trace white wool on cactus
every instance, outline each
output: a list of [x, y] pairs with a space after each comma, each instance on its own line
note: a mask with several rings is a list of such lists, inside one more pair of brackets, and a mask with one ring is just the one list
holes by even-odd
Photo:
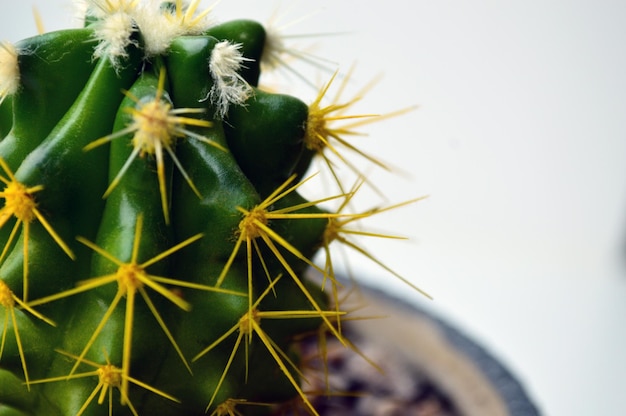
[[227, 41], [223, 41], [216, 44], [211, 54], [209, 65], [209, 70], [214, 82], [213, 86], [207, 97], [217, 108], [216, 113], [216, 117], [223, 118], [228, 111], [230, 104], [243, 105], [245, 102], [254, 92], [252, 88], [242, 77], [239, 73], [245, 61], [250, 61], [250, 59], [244, 57], [240, 50], [241, 45], [232, 43]]
[[144, 41], [144, 48], [146, 56], [156, 56], [167, 52], [173, 40], [179, 36], [192, 35], [199, 35], [206, 31], [213, 23], [208, 16], [212, 9], [208, 8], [201, 12], [196, 13], [201, 0], [194, 0], [188, 4], [178, 0], [171, 8], [156, 5], [149, 1], [141, 3], [133, 14], [135, 20]]
[[4, 99], [6, 97], [15, 94], [19, 88], [20, 77], [18, 63], [17, 51], [14, 45], [8, 42], [0, 42], [0, 104]]
[[125, 50], [132, 41], [132, 32], [139, 31], [141, 35], [145, 57], [157, 56], [166, 52], [175, 38], [185, 35], [200, 35], [213, 24], [208, 16], [212, 7], [197, 13], [201, 0], [196, 0], [185, 2], [178, 0], [169, 6], [165, 5], [159, 0], [80, 0], [78, 4], [81, 10], [86, 10], [86, 15], [92, 17], [96, 20], [94, 27], [96, 32], [95, 37], [100, 42], [95, 51], [96, 59], [106, 54], [115, 65], [118, 58], [125, 56]]

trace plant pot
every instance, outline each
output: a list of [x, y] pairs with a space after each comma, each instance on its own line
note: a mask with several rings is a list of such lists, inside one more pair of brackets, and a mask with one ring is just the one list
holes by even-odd
[[[342, 331], [354, 345], [355, 349], [347, 348], [335, 340], [328, 340], [326, 347], [328, 357], [326, 363], [312, 359], [313, 367], [305, 376], [312, 385], [309, 390], [317, 392], [310, 397], [322, 416], [352, 415], [375, 416], [539, 416], [540, 412], [515, 376], [493, 355], [458, 329], [424, 309], [391, 296], [376, 289], [360, 286], [349, 294], [349, 302], [344, 303], [344, 309], [354, 306], [355, 312], [349, 314], [357, 319], [346, 319]], [[319, 357], [317, 342], [312, 337], [309, 344], [304, 343], [304, 356]], [[327, 380], [335, 394], [320, 394]]]

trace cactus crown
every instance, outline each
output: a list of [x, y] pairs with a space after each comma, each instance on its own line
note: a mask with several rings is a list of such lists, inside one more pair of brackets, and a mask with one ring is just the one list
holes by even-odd
[[[268, 413], [295, 397], [310, 414], [315, 414], [298, 339], [307, 333], [332, 334], [350, 348], [340, 326], [348, 313], [342, 307], [330, 249], [332, 242], [344, 243], [395, 274], [352, 239], [354, 235], [392, 237], [351, 227], [360, 220], [416, 201], [352, 212], [353, 199], [365, 179], [350, 188], [339, 180], [338, 164], [328, 159], [329, 154], [359, 173], [340, 150], [341, 146], [381, 166], [385, 165], [357, 149], [350, 139], [360, 125], [381, 118], [373, 115], [350, 115], [350, 107], [361, 98], [324, 104], [335, 73], [310, 105], [290, 95], [268, 92], [258, 86], [261, 68], [271, 68], [284, 61], [285, 42], [252, 20], [236, 20], [214, 25], [209, 9], [199, 11], [200, 1], [86, 0], [84, 27], [39, 34], [15, 44], [0, 43], [0, 159], [3, 206], [0, 210], [0, 327], [0, 413], [15, 415], [231, 415]], [[312, 201], [303, 196], [302, 185], [316, 178], [309, 173], [312, 160], [322, 157], [339, 185], [337, 193]], [[319, 272], [320, 282], [307, 279], [307, 269]], [[319, 252], [326, 256], [320, 264], [311, 260]]]

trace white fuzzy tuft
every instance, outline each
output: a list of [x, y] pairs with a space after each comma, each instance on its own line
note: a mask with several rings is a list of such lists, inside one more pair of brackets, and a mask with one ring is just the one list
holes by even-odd
[[145, 53], [148, 56], [155, 56], [166, 52], [174, 39], [179, 36], [186, 34], [184, 28], [172, 19], [169, 12], [159, 9], [148, 2], [142, 4], [134, 14], [135, 19], [143, 38]]
[[14, 45], [8, 42], [0, 42], [0, 102], [6, 97], [14, 94], [18, 91], [20, 83], [20, 75], [18, 63], [18, 54]]
[[115, 59], [124, 56], [124, 50], [130, 43], [130, 35], [135, 31], [140, 31], [143, 42], [146, 58], [166, 53], [175, 38], [185, 35], [198, 35], [203, 33], [213, 24], [208, 17], [211, 8], [198, 12], [201, 0], [193, 0], [189, 2], [172, 2], [172, 6], [165, 6], [163, 0], [78, 0], [86, 15], [96, 18], [96, 37], [100, 44], [96, 50], [96, 57], [108, 55]]
[[230, 104], [241, 105], [253, 94], [253, 89], [240, 75], [238, 72], [243, 66], [243, 62], [251, 60], [242, 56], [240, 49], [241, 45], [231, 43], [227, 41], [222, 41], [215, 45], [210, 57], [209, 68], [214, 84], [207, 98], [217, 107], [215, 115], [222, 119], [227, 112]]
[[206, 31], [211, 25], [211, 21], [207, 16], [210, 9], [197, 14], [196, 11], [201, 0], [194, 0], [190, 4], [182, 3], [176, 5], [174, 10], [163, 7], [150, 1], [143, 2], [137, 9], [133, 15], [136, 21], [145, 43], [145, 52], [148, 57], [165, 53], [175, 38], [185, 35], [199, 35]]
[[94, 51], [94, 57], [99, 58], [105, 56], [109, 58], [114, 66], [118, 64], [119, 60], [128, 56], [127, 47], [133, 43], [132, 36], [136, 29], [134, 19], [128, 14], [124, 12], [117, 12], [107, 16], [95, 24], [95, 36], [99, 43]]
[[137, 44], [133, 39], [133, 33], [137, 31], [137, 27], [133, 17], [133, 14], [136, 8], [137, 0], [87, 0], [86, 15], [91, 16], [97, 19], [93, 26], [94, 30], [94, 36], [98, 43], [94, 51], [94, 58], [107, 57], [116, 68], [119, 64], [120, 60], [128, 56], [127, 48], [132, 44]]

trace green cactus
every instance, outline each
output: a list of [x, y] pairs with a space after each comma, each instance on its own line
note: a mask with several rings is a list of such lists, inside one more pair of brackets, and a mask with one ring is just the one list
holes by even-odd
[[[0, 329], [0, 415], [214, 415], [260, 414], [271, 411], [272, 405], [298, 397], [309, 413], [318, 414], [308, 397], [297, 347], [298, 336], [323, 329], [345, 342], [340, 324], [346, 313], [341, 307], [329, 249], [333, 241], [343, 242], [381, 263], [347, 238], [351, 223], [398, 206], [349, 213], [348, 206], [363, 181], [320, 200], [308, 201], [299, 190], [310, 178], [310, 162], [351, 130], [330, 128], [332, 117], [341, 118], [352, 102], [322, 106], [330, 81], [310, 106], [292, 96], [264, 91], [258, 84], [263, 63], [274, 64], [278, 54], [262, 25], [243, 19], [212, 26], [197, 1], [89, 1], [84, 27], [37, 35], [13, 45], [4, 42], [0, 47], [0, 176], [4, 206], [0, 211]], [[310, 268], [318, 270], [324, 282], [311, 282], [304, 274]], [[327, 255], [321, 267], [311, 260], [318, 251]], [[321, 208], [334, 200], [340, 209]]]

